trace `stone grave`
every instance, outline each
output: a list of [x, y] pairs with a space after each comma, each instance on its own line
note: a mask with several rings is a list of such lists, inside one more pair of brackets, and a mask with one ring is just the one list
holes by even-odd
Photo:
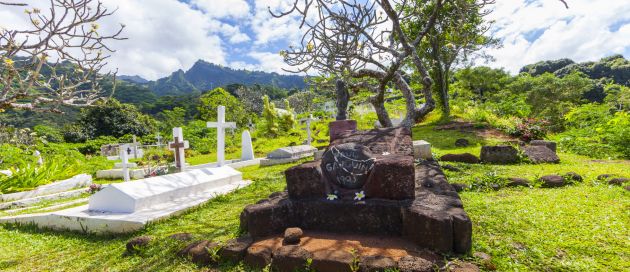
[[140, 179], [144, 178], [146, 173], [144, 169], [136, 169], [137, 164], [128, 162], [128, 154], [125, 150], [129, 149], [129, 145], [120, 145], [118, 150], [120, 151], [120, 155], [118, 157], [122, 159], [122, 162], [117, 163], [114, 165], [114, 169], [100, 170], [96, 171], [96, 177], [102, 179], [123, 179], [124, 181], [128, 181], [132, 179]]
[[39, 186], [33, 190], [6, 194], [0, 194], [0, 210], [3, 210], [17, 208], [19, 209], [33, 206], [44, 201], [48, 201], [61, 199], [79, 196], [85, 193], [88, 186], [92, 184], [92, 175], [80, 174], [68, 179], [59, 181], [48, 184]]
[[241, 173], [229, 167], [198, 169], [185, 172], [149, 178], [132, 182], [110, 184], [90, 197], [88, 205], [81, 206], [60, 211], [37, 214], [31, 214], [0, 218], [0, 223], [18, 223], [27, 224], [32, 223], [41, 227], [64, 230], [74, 230], [89, 233], [123, 233], [136, 231], [144, 227], [147, 223], [166, 218], [180, 213], [188, 209], [202, 204], [218, 195], [225, 194], [242, 187], [249, 185], [250, 181], [243, 181]]
[[284, 164], [294, 162], [307, 157], [313, 156], [317, 149], [309, 145], [300, 145], [298, 146], [292, 146], [280, 148], [275, 150], [268, 154], [266, 158], [261, 160], [260, 163], [261, 166], [268, 166], [280, 164]]
[[[265, 248], [275, 256], [287, 249], [280, 242], [283, 234], [287, 228], [298, 227], [304, 230], [304, 238], [296, 246], [313, 254], [330, 255], [341, 250], [336, 245], [348, 240], [351, 235], [358, 243], [357, 247], [360, 257], [381, 257], [392, 258], [400, 263], [407, 255], [416, 256], [417, 252], [428, 250], [447, 254], [464, 253], [471, 249], [472, 224], [457, 193], [447, 180], [438, 163], [433, 161], [423, 161], [417, 166], [414, 162], [414, 152], [410, 129], [402, 128], [387, 128], [364, 131], [349, 131], [335, 135], [336, 139], [332, 140], [321, 160], [304, 163], [286, 170], [287, 191], [274, 193], [268, 198], [246, 207], [241, 214], [241, 227], [255, 240], [247, 252], [245, 259]], [[399, 247], [399, 241], [405, 241], [407, 246]], [[381, 241], [375, 246], [369, 239]], [[331, 247], [321, 247], [329, 240]], [[373, 251], [370, 246], [377, 247]]]

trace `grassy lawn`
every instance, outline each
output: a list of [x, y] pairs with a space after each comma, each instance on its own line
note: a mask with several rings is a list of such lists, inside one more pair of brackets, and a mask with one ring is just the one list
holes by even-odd
[[[555, 165], [539, 165], [525, 164], [504, 166], [486, 165], [469, 166], [456, 164], [463, 172], [446, 172], [451, 182], [471, 183], [491, 172], [503, 177], [511, 176], [533, 178], [543, 175], [573, 171], [585, 176], [585, 182], [557, 189], [524, 188], [493, 191], [468, 191], [460, 193], [466, 209], [473, 221], [473, 252], [480, 251], [490, 254], [497, 271], [630, 271], [630, 193], [619, 187], [597, 182], [594, 177], [604, 173], [630, 176], [630, 164], [625, 161], [594, 161], [586, 157], [560, 153], [562, 163]], [[170, 233], [191, 232], [196, 238], [222, 241], [238, 235], [239, 215], [243, 207], [285, 187], [283, 172], [290, 164], [271, 167], [249, 167], [241, 169], [246, 179], [254, 180], [253, 184], [234, 193], [214, 199], [203, 206], [180, 216], [156, 223], [137, 233], [129, 235], [105, 236], [89, 236], [73, 233], [44, 231], [28, 226], [0, 225], [0, 271], [14, 271], [206, 271], [208, 268], [199, 268], [182, 258], [176, 257], [176, 252], [185, 245], [166, 238]], [[429, 126], [414, 128], [414, 138], [431, 141], [436, 154], [468, 152], [478, 155], [481, 144], [496, 143], [497, 139], [483, 139], [470, 134], [436, 130]], [[155, 239], [148, 248], [139, 254], [130, 256], [124, 254], [126, 240], [138, 235], [152, 235]], [[473, 144], [470, 148], [454, 148], [453, 143], [459, 137], [468, 138]], [[220, 267], [220, 271], [244, 271], [243, 265], [228, 265]], [[474, 261], [473, 257], [465, 256], [461, 257]]]

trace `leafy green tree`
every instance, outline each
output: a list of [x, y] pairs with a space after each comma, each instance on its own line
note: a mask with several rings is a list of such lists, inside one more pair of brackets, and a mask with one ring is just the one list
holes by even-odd
[[140, 113], [135, 106], [128, 104], [124, 104], [114, 99], [97, 102], [93, 107], [89, 107], [82, 110], [78, 124], [84, 134], [91, 139], [101, 136], [109, 136], [120, 137], [127, 134], [142, 136], [147, 135], [155, 131], [156, 123], [152, 117]]
[[471, 99], [478, 100], [482, 102], [490, 95], [495, 94], [504, 89], [512, 81], [512, 77], [503, 69], [495, 69], [483, 66], [477, 67], [469, 67], [456, 71], [454, 77], [456, 82], [452, 84], [457, 86], [456, 90], [460, 90], [460, 92], [452, 94], [455, 96], [466, 96], [467, 99]]
[[248, 124], [250, 116], [246, 111], [242, 103], [235, 97], [230, 94], [222, 88], [217, 88], [204, 94], [200, 97], [198, 106], [199, 118], [206, 121], [216, 120], [217, 116], [217, 109], [219, 105], [226, 106], [226, 121], [231, 121], [236, 122], [238, 127], [243, 127]]
[[264, 127], [266, 134], [272, 137], [278, 135], [279, 129], [278, 118], [278, 114], [274, 104], [270, 102], [269, 97], [265, 95], [263, 98], [263, 110], [262, 115], [264, 119]]
[[180, 107], [176, 107], [172, 110], [165, 110], [158, 114], [156, 118], [160, 121], [159, 125], [160, 131], [164, 132], [168, 135], [173, 127], [182, 127], [185, 123], [186, 110]]
[[608, 104], [611, 107], [618, 111], [630, 111], [630, 88], [622, 85], [614, 84], [607, 84], [604, 88], [606, 95], [604, 102]]

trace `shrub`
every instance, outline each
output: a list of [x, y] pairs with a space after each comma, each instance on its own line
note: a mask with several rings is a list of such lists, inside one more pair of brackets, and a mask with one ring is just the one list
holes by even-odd
[[546, 135], [548, 131], [547, 127], [549, 124], [549, 122], [540, 119], [530, 118], [525, 118], [527, 119], [522, 119], [510, 133], [513, 136], [518, 137], [521, 141], [529, 142], [533, 140], [538, 140], [543, 139]]

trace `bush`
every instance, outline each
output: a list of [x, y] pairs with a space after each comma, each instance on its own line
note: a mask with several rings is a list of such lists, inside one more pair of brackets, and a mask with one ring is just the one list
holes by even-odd
[[36, 134], [41, 138], [49, 142], [58, 143], [65, 141], [63, 136], [59, 130], [55, 128], [43, 125], [38, 125], [33, 128], [33, 129]]
[[531, 118], [525, 118], [527, 119], [522, 119], [510, 133], [512, 136], [517, 137], [522, 141], [529, 142], [533, 140], [539, 140], [544, 139], [548, 131], [547, 126], [550, 124], [547, 121], [539, 119]]

